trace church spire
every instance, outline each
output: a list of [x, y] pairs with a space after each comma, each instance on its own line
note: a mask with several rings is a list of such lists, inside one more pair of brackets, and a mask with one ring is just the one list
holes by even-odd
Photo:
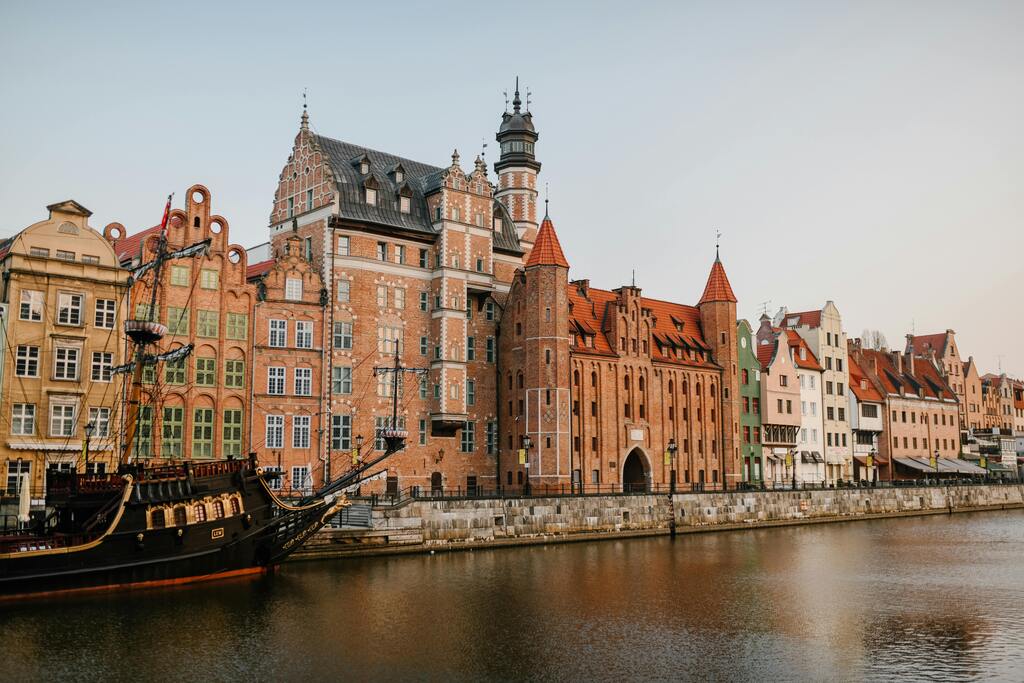
[[309, 119], [307, 107], [306, 95], [306, 91], [304, 89], [303, 94], [303, 103], [300, 129], [303, 131], [308, 131], [308, 125]]
[[520, 113], [520, 110], [522, 102], [520, 98], [519, 83], [519, 79], [517, 75], [514, 94], [513, 105], [513, 110], [516, 114]]

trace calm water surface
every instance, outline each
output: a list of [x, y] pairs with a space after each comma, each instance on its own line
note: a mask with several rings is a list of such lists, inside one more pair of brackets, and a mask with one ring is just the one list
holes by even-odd
[[237, 680], [493, 679], [856, 680], [1024, 680], [1024, 511], [1013, 511], [815, 526], [460, 553], [291, 564], [274, 577], [176, 589], [0, 606], [0, 679]]

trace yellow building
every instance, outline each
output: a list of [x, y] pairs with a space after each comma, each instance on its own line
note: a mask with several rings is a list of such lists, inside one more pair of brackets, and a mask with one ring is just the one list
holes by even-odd
[[[0, 389], [0, 461], [5, 477], [0, 483], [2, 495], [14, 495], [25, 480], [31, 482], [33, 506], [42, 504], [46, 469], [108, 471], [114, 466], [122, 402], [120, 377], [111, 377], [111, 368], [123, 362], [124, 350], [122, 327], [128, 272], [120, 268], [113, 249], [103, 235], [87, 225], [91, 212], [73, 200], [47, 206], [49, 217], [0, 242], [0, 302], [7, 304], [8, 314]], [[91, 424], [89, 467], [85, 468], [83, 446]]]

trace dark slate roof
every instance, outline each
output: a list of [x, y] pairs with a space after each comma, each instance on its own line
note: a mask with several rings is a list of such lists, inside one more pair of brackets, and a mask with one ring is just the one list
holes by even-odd
[[[315, 138], [325, 154], [336, 179], [340, 200], [340, 215], [345, 218], [423, 233], [436, 234], [428, 212], [425, 195], [438, 188], [444, 169], [319, 135]], [[392, 172], [398, 164], [402, 166], [408, 186], [412, 190], [411, 213], [405, 214], [399, 210], [398, 195], [400, 184], [395, 183]], [[372, 177], [378, 184], [377, 205], [369, 205], [364, 202], [363, 186], [368, 177]], [[364, 154], [370, 165], [370, 176], [363, 176], [360, 172], [358, 161]]]
[[515, 225], [505, 206], [500, 202], [495, 199], [493, 212], [501, 219], [501, 230], [494, 232], [493, 239], [493, 247], [498, 250], [520, 254], [524, 252], [519, 241]]

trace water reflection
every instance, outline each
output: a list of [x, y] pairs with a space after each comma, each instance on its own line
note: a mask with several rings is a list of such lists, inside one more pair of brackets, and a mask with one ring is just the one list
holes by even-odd
[[1019, 652], [1024, 644], [1019, 625], [1024, 617], [1024, 512], [1002, 512], [620, 541], [289, 565], [278, 575], [257, 580], [1, 607], [5, 679], [50, 678], [240, 679], [285, 680], [302, 677], [361, 679], [593, 679], [847, 680], [1024, 678]]

